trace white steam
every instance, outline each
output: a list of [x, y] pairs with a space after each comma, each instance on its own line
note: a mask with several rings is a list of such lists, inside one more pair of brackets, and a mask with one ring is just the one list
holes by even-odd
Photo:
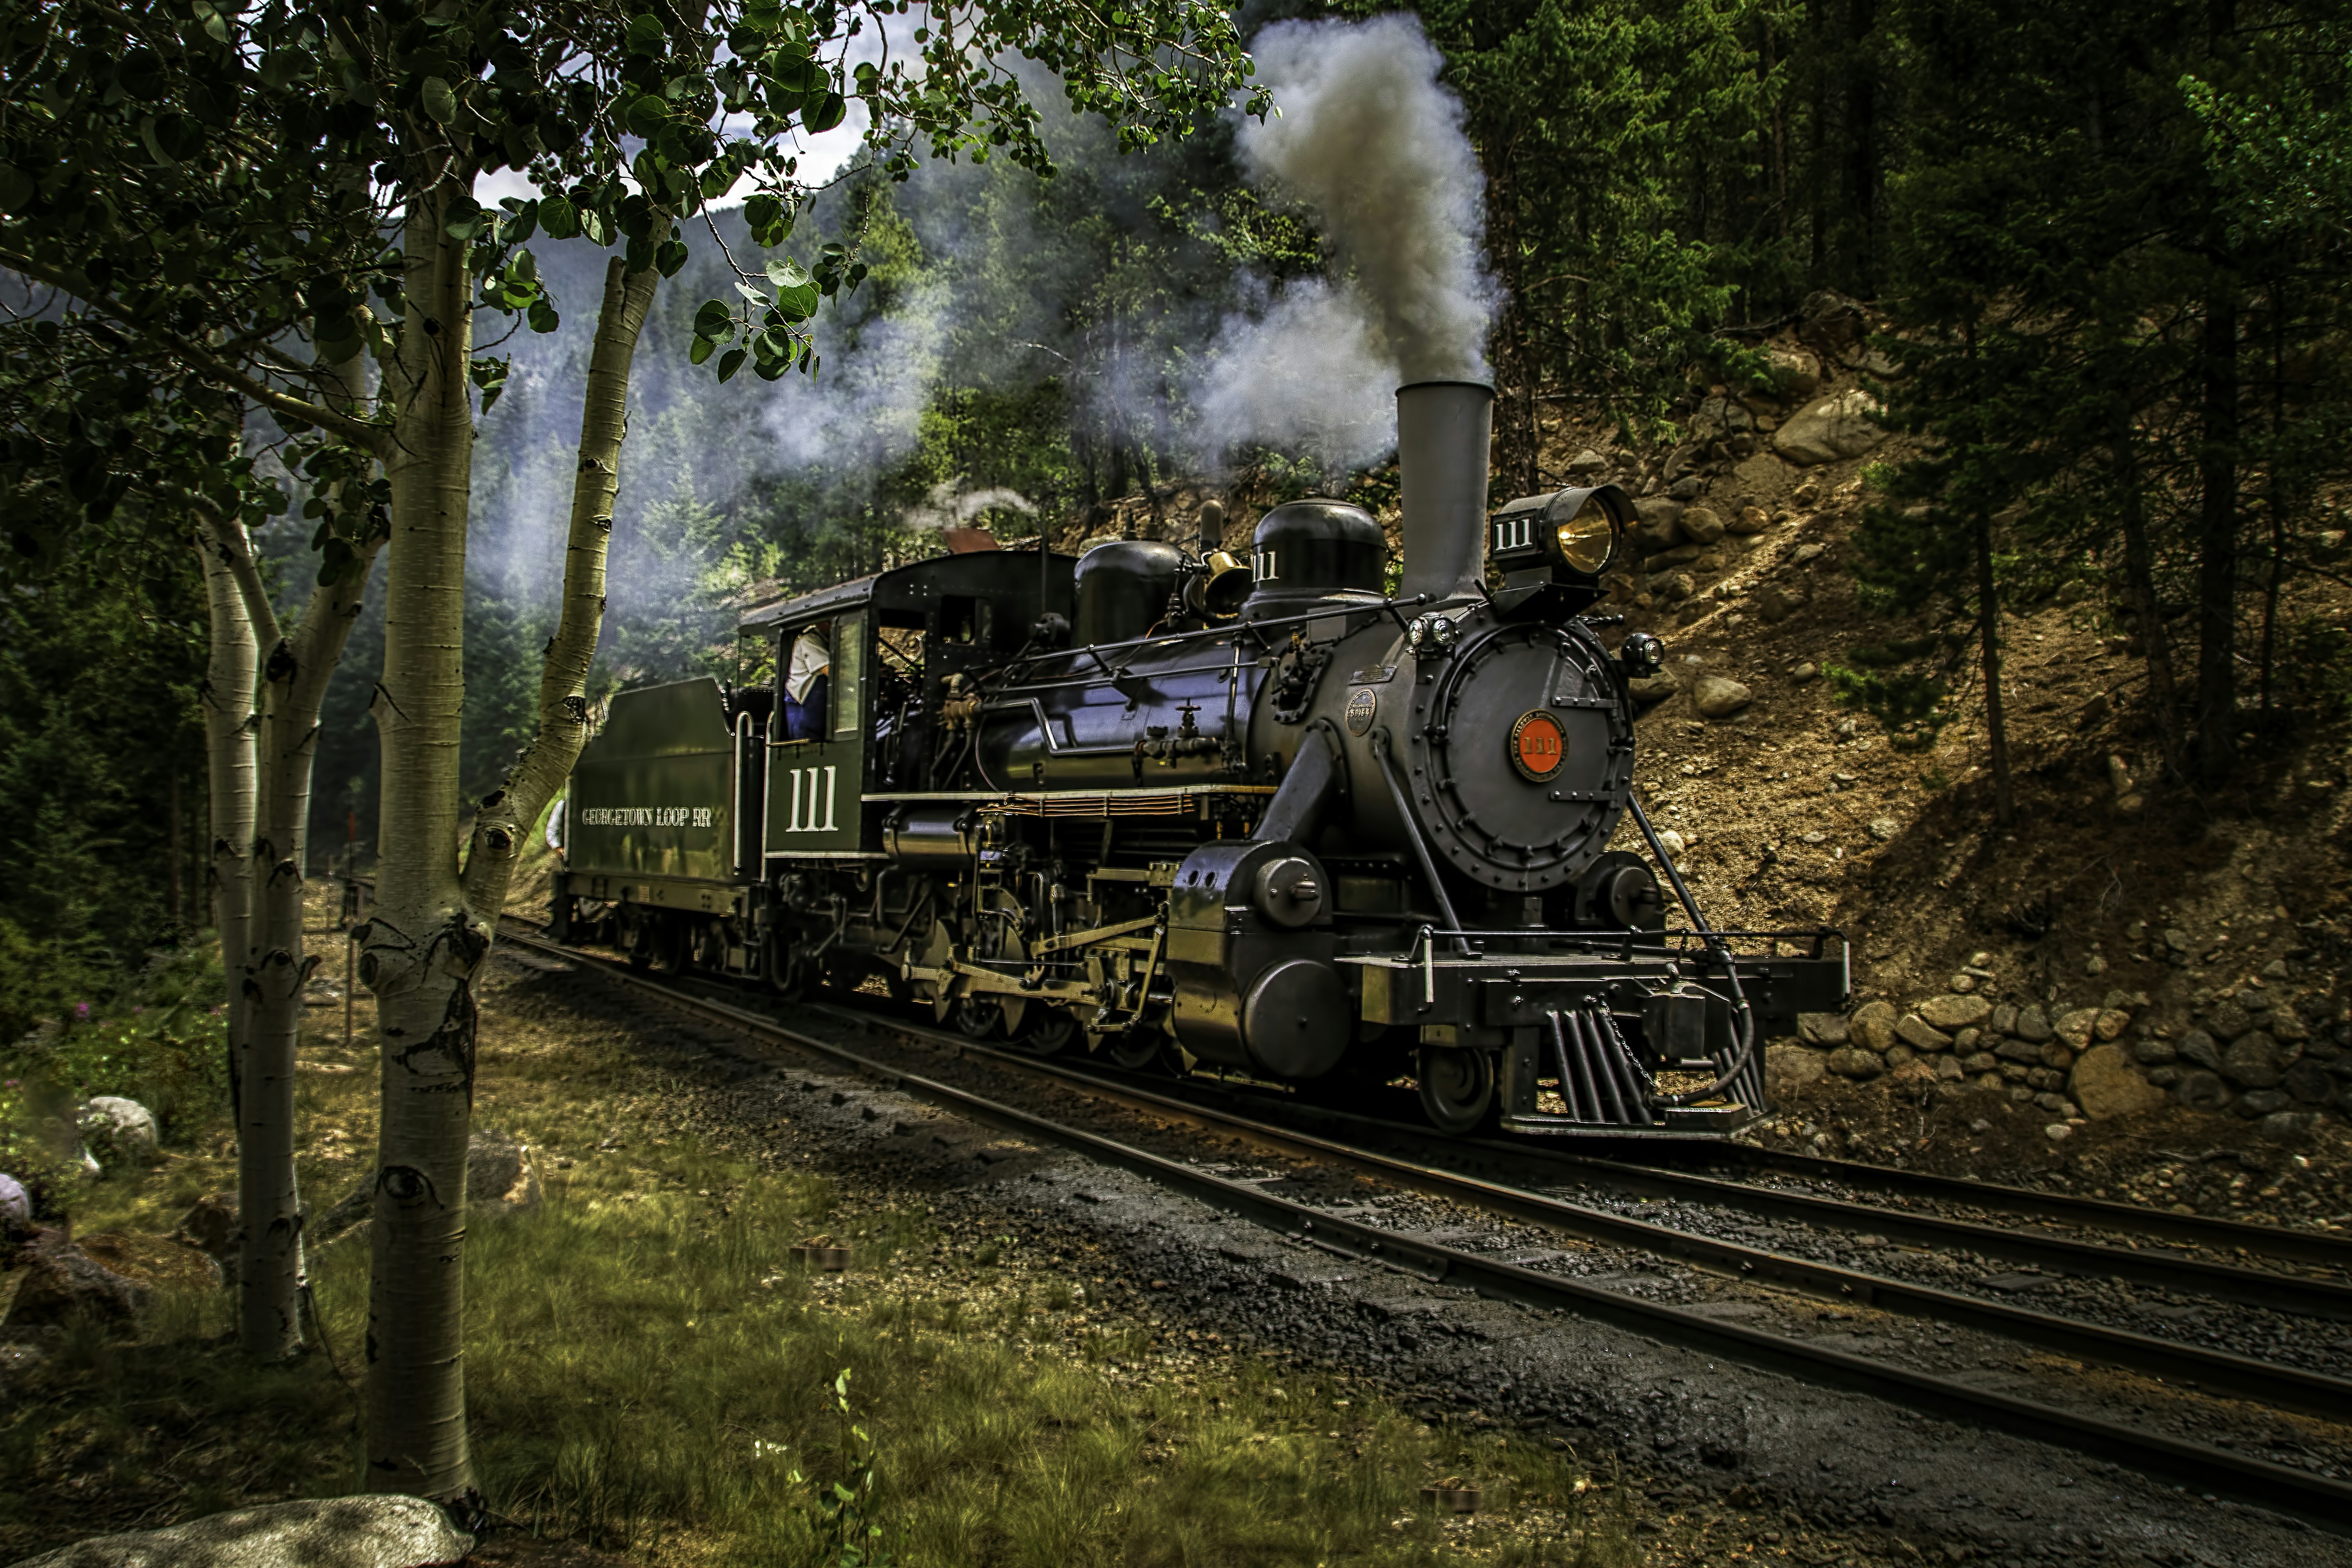
[[1213, 458], [1255, 442], [1310, 453], [1331, 473], [1371, 465], [1395, 444], [1395, 364], [1355, 290], [1307, 278], [1261, 300], [1255, 310], [1226, 318], [1211, 344], [1207, 364], [1189, 389], [1198, 447]]
[[1359, 467], [1394, 445], [1393, 388], [1420, 380], [1484, 380], [1487, 372], [1484, 345], [1499, 304], [1499, 289], [1482, 261], [1484, 180], [1457, 97], [1438, 80], [1444, 60], [1410, 16], [1383, 16], [1362, 23], [1284, 22], [1265, 28], [1252, 43], [1260, 80], [1272, 90], [1279, 117], [1240, 122], [1238, 149], [1244, 169], [1272, 193], [1314, 208], [1345, 277], [1339, 284], [1300, 281], [1268, 295], [1261, 308], [1225, 321], [1192, 390], [1204, 450], [1223, 453], [1249, 441], [1308, 448], [1328, 462]]
[[1012, 489], [999, 487], [959, 494], [959, 480], [950, 479], [930, 488], [923, 502], [906, 510], [901, 520], [909, 527], [934, 531], [950, 527], [967, 525], [984, 512], [1000, 508], [1034, 515], [1037, 508], [1026, 498]]

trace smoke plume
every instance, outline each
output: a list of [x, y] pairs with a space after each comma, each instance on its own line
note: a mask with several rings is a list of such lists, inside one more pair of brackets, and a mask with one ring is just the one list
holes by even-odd
[[1457, 98], [1437, 79], [1444, 60], [1412, 16], [1387, 16], [1360, 23], [1279, 22], [1258, 34], [1251, 47], [1281, 114], [1265, 122], [1241, 121], [1236, 143], [1244, 172], [1276, 195], [1310, 205], [1333, 251], [1339, 280], [1306, 279], [1267, 291], [1221, 326], [1190, 389], [1199, 447], [1212, 457], [1253, 442], [1306, 449], [1331, 467], [1363, 467], [1394, 446], [1393, 389], [1402, 383], [1486, 378], [1485, 344], [1500, 297], [1482, 261], [1484, 181]]
[[1290, 22], [1268, 26], [1253, 42], [1253, 53], [1282, 113], [1264, 122], [1244, 121], [1239, 146], [1244, 164], [1255, 176], [1315, 207], [1342, 261], [1351, 269], [1403, 381], [1480, 378], [1486, 374], [1485, 345], [1498, 294], [1482, 262], [1484, 178], [1465, 131], [1461, 101], [1437, 80], [1444, 59], [1411, 16], [1391, 15], [1354, 25]]

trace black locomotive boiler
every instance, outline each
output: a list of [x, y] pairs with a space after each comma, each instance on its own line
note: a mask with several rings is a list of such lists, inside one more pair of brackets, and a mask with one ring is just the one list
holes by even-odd
[[[1403, 563], [1391, 594], [1384, 535], [1366, 511], [1336, 500], [1294, 500], [1263, 515], [1247, 565], [1223, 552], [1213, 513], [1195, 552], [1152, 541], [1107, 542], [1078, 557], [994, 548], [992, 541], [747, 614], [743, 632], [775, 643], [778, 683], [730, 693], [709, 679], [621, 693], [572, 776], [553, 914], [558, 931], [618, 942], [638, 962], [736, 976], [792, 994], [878, 980], [977, 1037], [1007, 1037], [1040, 1053], [1085, 1048], [1125, 1068], [1224, 1068], [1328, 1096], [1411, 1079], [1430, 1121], [1444, 1131], [1727, 1132], [1763, 1110], [1762, 1041], [1801, 1012], [1843, 1005], [1845, 949], [1833, 931], [1712, 932], [1633, 796], [1635, 736], [1626, 679], [1657, 668], [1657, 640], [1634, 633], [1612, 653], [1589, 612], [1633, 515], [1618, 489], [1565, 489], [1486, 510], [1491, 389], [1431, 382], [1398, 393]], [[1629, 812], [1640, 851], [1610, 847]]]

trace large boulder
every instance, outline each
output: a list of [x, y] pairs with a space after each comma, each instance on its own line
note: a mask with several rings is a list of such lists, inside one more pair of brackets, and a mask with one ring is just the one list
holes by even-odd
[[1639, 522], [1632, 541], [1644, 556], [1657, 554], [1684, 542], [1678, 520], [1685, 509], [1684, 503], [1666, 497], [1652, 497], [1635, 503]]
[[1748, 707], [1753, 700], [1748, 688], [1739, 683], [1719, 676], [1707, 675], [1698, 678], [1693, 688], [1694, 705], [1704, 717], [1710, 719], [1727, 718]]
[[1828, 1065], [1825, 1054], [1790, 1043], [1772, 1043], [1766, 1047], [1766, 1076], [1768, 1091], [1776, 1101], [1821, 1080], [1827, 1071]]
[[1881, 411], [1876, 400], [1858, 387], [1821, 398], [1799, 412], [1772, 437], [1774, 447], [1785, 459], [1803, 466], [1861, 457], [1884, 440], [1887, 432], [1871, 417]]
[[103, 1170], [145, 1165], [154, 1158], [159, 1145], [158, 1125], [152, 1112], [139, 1102], [117, 1096], [97, 1096], [84, 1102], [78, 1112], [78, 1125], [84, 1147]]
[[474, 1538], [456, 1529], [441, 1508], [421, 1499], [396, 1496], [357, 1496], [328, 1500], [290, 1502], [216, 1514], [169, 1528], [93, 1538], [15, 1563], [12, 1568], [420, 1568], [457, 1563], [474, 1548]]
[[1982, 1025], [1993, 1012], [1991, 1002], [1978, 994], [1936, 994], [1920, 1001], [1916, 1010], [1919, 1017], [1937, 1029], [1948, 1032]]
[[2132, 1066], [2122, 1047], [2107, 1043], [2086, 1050], [2074, 1064], [2068, 1083], [2071, 1096], [2091, 1120], [2101, 1120], [2154, 1110], [2167, 1102], [2165, 1091], [2147, 1082]]
[[1878, 1054], [1862, 1048], [1848, 1047], [1830, 1053], [1825, 1065], [1828, 1070], [1858, 1081], [1877, 1077], [1885, 1070], [1885, 1063]]
[[495, 1216], [533, 1207], [541, 1198], [540, 1180], [529, 1147], [499, 1131], [486, 1129], [472, 1133], [467, 1154], [467, 1198], [469, 1216]]
[[0, 1237], [4, 1237], [10, 1230], [29, 1225], [31, 1217], [31, 1201], [26, 1188], [12, 1175], [0, 1172]]
[[168, 1237], [122, 1232], [102, 1232], [77, 1237], [75, 1247], [109, 1272], [142, 1288], [200, 1290], [218, 1289], [224, 1279], [224, 1270], [215, 1259]]
[[1895, 1028], [1900, 1016], [1891, 1004], [1880, 1000], [1868, 1003], [1855, 1011], [1849, 1023], [1854, 1043], [1864, 1048], [1882, 1055], [1896, 1043]]
[[2221, 1070], [2229, 1079], [2251, 1089], [2268, 1089], [2279, 1085], [2284, 1067], [2278, 1046], [2266, 1032], [2252, 1031], [2237, 1038], [2223, 1054]]
[[121, 1323], [131, 1321], [143, 1306], [148, 1293], [144, 1287], [108, 1269], [66, 1239], [62, 1231], [43, 1233], [18, 1253], [14, 1265], [23, 1276], [0, 1333], [67, 1325], [79, 1320]]

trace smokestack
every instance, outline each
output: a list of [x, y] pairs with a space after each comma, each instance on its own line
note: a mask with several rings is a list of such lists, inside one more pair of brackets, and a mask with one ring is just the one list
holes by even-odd
[[1474, 382], [1428, 381], [1403, 386], [1397, 393], [1403, 562], [1400, 595], [1408, 598], [1425, 594], [1437, 600], [1475, 595], [1484, 574], [1493, 387]]

